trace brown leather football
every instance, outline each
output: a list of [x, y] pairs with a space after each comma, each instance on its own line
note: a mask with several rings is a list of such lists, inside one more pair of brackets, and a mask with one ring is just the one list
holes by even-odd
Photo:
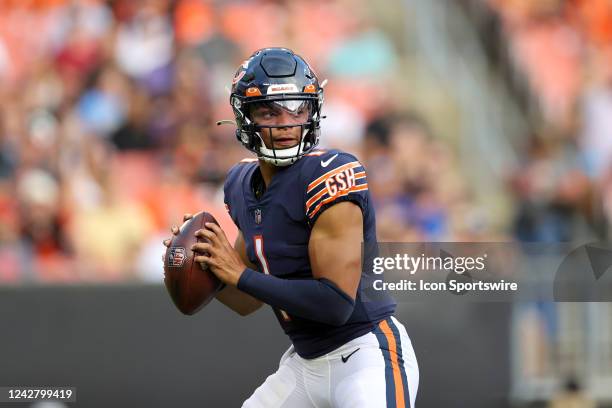
[[206, 268], [205, 271], [198, 263], [194, 262], [194, 253], [191, 249], [192, 245], [203, 240], [194, 235], [197, 230], [204, 228], [206, 222], [218, 223], [212, 215], [206, 212], [199, 212], [181, 226], [178, 235], [173, 237], [166, 251], [164, 262], [164, 269], [165, 273], [164, 282], [172, 300], [181, 312], [188, 315], [194, 314], [211, 301], [222, 285], [216, 276]]

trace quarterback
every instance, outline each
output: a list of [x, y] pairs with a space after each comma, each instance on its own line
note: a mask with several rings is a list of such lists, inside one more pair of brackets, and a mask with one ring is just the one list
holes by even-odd
[[419, 378], [418, 366], [412, 345], [404, 326], [394, 317], [395, 302], [385, 294], [373, 301], [365, 299], [364, 290], [375, 279], [370, 268], [376, 249], [375, 216], [369, 193], [366, 170], [354, 155], [337, 150], [318, 150], [323, 90], [315, 73], [303, 58], [284, 48], [265, 48], [257, 51], [240, 66], [233, 79], [230, 100], [237, 127], [236, 135], [241, 144], [258, 157], [237, 163], [228, 173], [224, 187], [225, 204], [240, 233], [233, 247], [217, 224], [208, 224], [195, 235], [208, 238], [210, 243], [196, 243], [192, 249], [198, 254], [195, 260], [206, 265], [227, 286], [216, 295], [218, 300], [241, 315], [248, 315], [265, 304], [271, 306], [282, 328], [293, 344], [282, 356], [278, 369], [242, 404], [245, 408], [360, 407], [414, 407]]

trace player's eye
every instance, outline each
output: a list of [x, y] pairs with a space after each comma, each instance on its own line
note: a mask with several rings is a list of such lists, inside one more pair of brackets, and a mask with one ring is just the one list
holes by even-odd
[[253, 115], [255, 118], [262, 119], [268, 119], [274, 117], [274, 112], [268, 109], [263, 109], [261, 110], [255, 111]]
[[267, 119], [269, 119], [274, 118], [278, 116], [278, 112], [272, 111], [266, 111], [262, 113], [262, 118]]

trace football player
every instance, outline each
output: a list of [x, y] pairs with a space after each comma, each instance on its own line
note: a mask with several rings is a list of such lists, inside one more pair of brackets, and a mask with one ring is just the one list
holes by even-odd
[[278, 371], [267, 378], [242, 407], [272, 408], [331, 407], [414, 407], [419, 378], [417, 362], [410, 340], [403, 325], [394, 316], [395, 302], [386, 295], [370, 301], [365, 294], [372, 281], [369, 265], [376, 250], [375, 218], [364, 167], [353, 155], [337, 150], [315, 150], [319, 139], [323, 90], [314, 71], [301, 57], [284, 48], [268, 48], [257, 51], [240, 66], [234, 77], [230, 99], [237, 126], [236, 135], [241, 144], [258, 157], [244, 160], [229, 171], [224, 187], [226, 207], [240, 232], [234, 246], [229, 243], [222, 229], [210, 223], [195, 235], [209, 239], [211, 243], [196, 243], [192, 249], [199, 254], [195, 260], [206, 265], [227, 286], [217, 294], [217, 299], [241, 315], [248, 315], [265, 303], [271, 306], [292, 345], [281, 358]]

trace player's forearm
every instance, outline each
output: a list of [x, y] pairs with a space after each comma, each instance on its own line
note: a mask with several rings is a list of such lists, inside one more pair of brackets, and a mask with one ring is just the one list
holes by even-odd
[[239, 290], [235, 287], [227, 286], [224, 289], [217, 293], [216, 298], [218, 300], [226, 306], [242, 316], [248, 315], [256, 311], [262, 306], [262, 302], [251, 296]]
[[272, 306], [283, 310], [290, 314], [311, 320], [337, 326], [344, 324], [349, 319], [353, 312], [355, 303], [353, 299], [332, 282], [326, 279], [311, 279], [289, 280], [263, 274], [247, 268], [242, 274], [238, 283], [238, 289]]

